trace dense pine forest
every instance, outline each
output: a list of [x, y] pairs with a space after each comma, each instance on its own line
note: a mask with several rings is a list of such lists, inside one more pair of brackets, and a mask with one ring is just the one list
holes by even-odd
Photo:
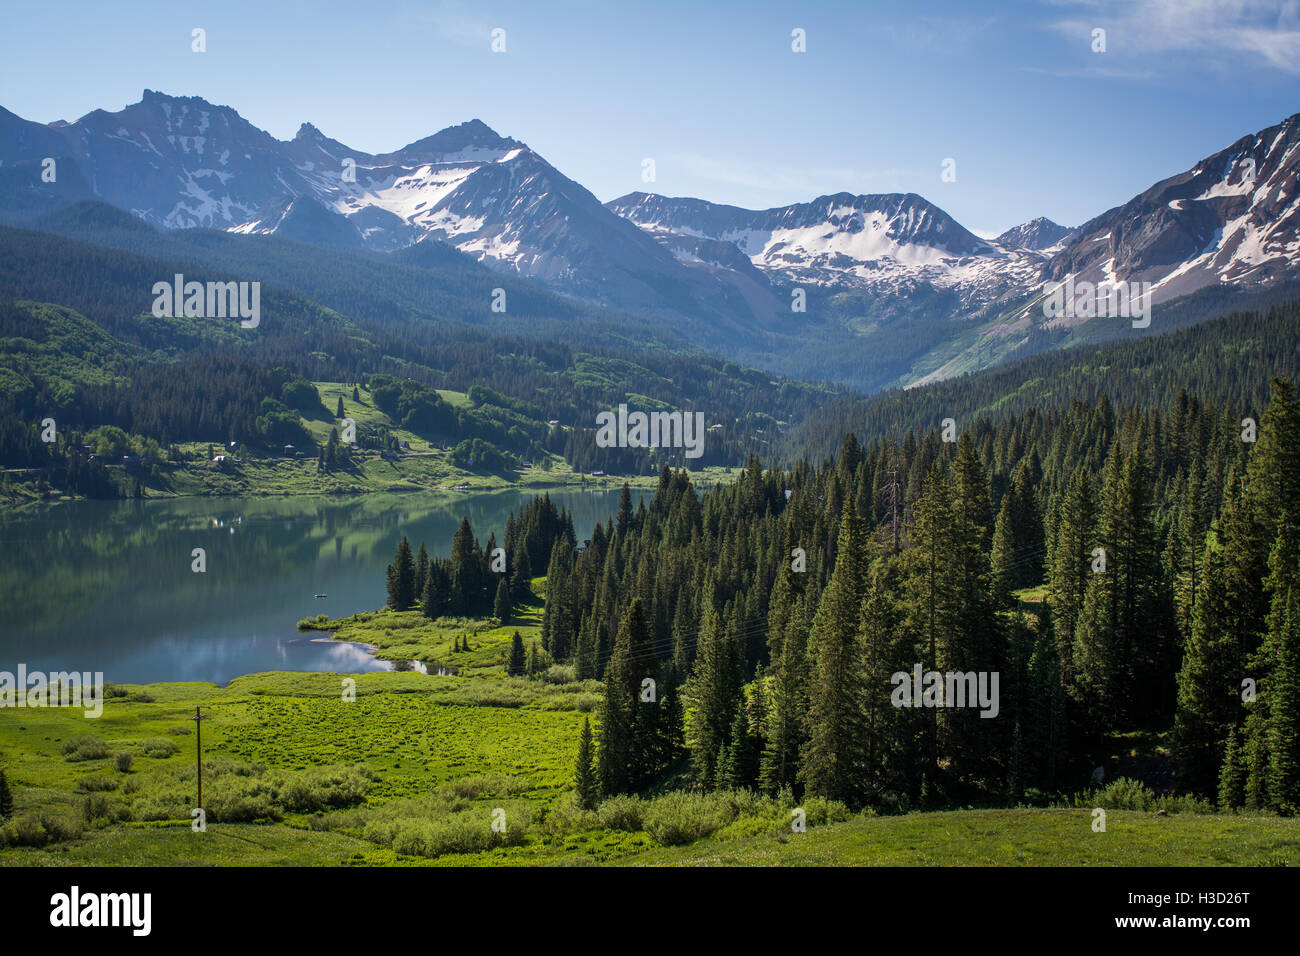
[[[582, 749], [578, 776], [585, 799], [667, 785], [788, 791], [887, 810], [1050, 797], [1082, 789], [1107, 738], [1142, 728], [1169, 733], [1166, 789], [1236, 806], [1290, 813], [1300, 804], [1300, 412], [1291, 383], [1277, 379], [1258, 423], [1179, 390], [1163, 412], [1076, 401], [1061, 411], [1027, 411], [973, 423], [958, 436], [920, 428], [863, 446], [852, 433], [825, 462], [765, 471], [753, 458], [735, 483], [699, 492], [686, 472], [663, 469], [654, 498], [634, 509], [626, 487], [616, 516], [578, 543], [569, 517], [543, 497], [509, 520], [499, 566], [463, 521], [448, 559], [415, 558], [404, 540], [389, 574], [390, 604], [430, 615], [508, 614], [511, 603], [526, 598], [530, 576], [546, 573], [544, 618], [535, 658], [573, 666], [578, 677], [605, 681], [596, 743]], [[923, 671], [998, 674], [1001, 700], [988, 720], [976, 707], [899, 706], [897, 674], [911, 675], [918, 664]]]

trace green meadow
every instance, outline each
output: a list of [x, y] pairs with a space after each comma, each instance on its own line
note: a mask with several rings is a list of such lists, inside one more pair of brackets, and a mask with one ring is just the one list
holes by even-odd
[[[342, 626], [338, 636], [367, 637], [387, 654], [435, 657], [462, 669], [459, 677], [394, 671], [348, 676], [281, 672], [243, 676], [223, 688], [206, 682], [115, 686], [98, 721], [68, 709], [0, 710], [0, 756], [16, 800], [13, 815], [0, 829], [2, 865], [1241, 865], [1300, 865], [1300, 819], [1190, 812], [1124, 809], [1112, 800], [1104, 832], [1094, 831], [1091, 804], [1065, 808], [966, 809], [888, 816], [852, 815], [838, 804], [810, 800], [801, 805], [806, 831], [795, 833], [793, 802], [745, 793], [669, 792], [608, 800], [592, 811], [579, 809], [573, 793], [573, 772], [583, 720], [596, 718], [599, 683], [572, 681], [561, 667], [531, 679], [504, 675], [512, 626], [492, 627], [493, 622], [420, 623], [418, 614], [375, 613]], [[196, 803], [195, 707], [202, 708], [206, 832], [193, 832], [190, 812]], [[520, 618], [520, 634], [536, 632], [536, 612]], [[458, 655], [449, 645], [468, 632], [472, 649]]]

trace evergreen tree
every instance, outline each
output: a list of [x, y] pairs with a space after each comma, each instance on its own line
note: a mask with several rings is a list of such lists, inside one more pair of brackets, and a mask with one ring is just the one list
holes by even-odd
[[340, 394], [335, 415], [336, 419], [342, 419], [346, 417], [346, 415], [342, 396]]
[[493, 616], [497, 619], [502, 627], [510, 623], [511, 609], [510, 591], [506, 580], [503, 575], [498, 583], [494, 604]]
[[1101, 545], [1097, 538], [1095, 499], [1090, 480], [1083, 470], [1073, 472], [1069, 480], [1060, 511], [1051, 563], [1049, 590], [1055, 631], [1064, 680], [1069, 686], [1074, 680], [1073, 651], [1078, 623], [1081, 618], [1093, 559], [1093, 550]]
[[723, 756], [718, 771], [718, 783], [720, 787], [731, 789], [751, 789], [757, 781], [759, 742], [751, 730], [748, 716], [743, 706], [737, 708], [729, 734], [729, 741], [722, 751]]
[[646, 765], [644, 755], [651, 743], [638, 738], [646, 722], [640, 695], [649, 639], [640, 602], [634, 601], [620, 623], [612, 655], [606, 671], [599, 754], [599, 767], [603, 793], [610, 795], [634, 792], [653, 772], [654, 768]]
[[741, 662], [733, 627], [721, 619], [707, 597], [701, 630], [699, 651], [694, 670], [693, 687], [697, 703], [693, 721], [691, 747], [695, 775], [698, 782], [708, 790], [717, 785], [718, 755], [725, 752], [741, 692]]
[[589, 718], [584, 718], [584, 725], [580, 739], [575, 776], [575, 786], [579, 807], [584, 810], [594, 810], [598, 804], [600, 795], [599, 782], [593, 762], [593, 752], [592, 733]]
[[513, 552], [507, 552], [513, 555], [518, 554], [514, 559], [510, 577], [510, 585], [512, 598], [516, 601], [526, 601], [532, 597], [531, 586], [532, 573], [527, 548], [520, 548]]
[[1269, 698], [1268, 785], [1270, 809], [1288, 815], [1300, 813], [1300, 587], [1290, 586], [1280, 602], [1284, 607], [1275, 631], [1270, 633], [1270, 640], [1274, 645], [1274, 665], [1267, 687]]
[[1013, 600], [1012, 591], [1019, 586], [1017, 545], [1014, 525], [1016, 520], [1012, 505], [1012, 496], [1009, 494], [1004, 496], [995, 524], [992, 548], [992, 560], [995, 594], [999, 606], [1009, 606]]
[[1239, 684], [1242, 664], [1235, 653], [1224, 623], [1232, 617], [1227, 602], [1222, 559], [1214, 549], [1208, 548], [1203, 563], [1203, 585], [1196, 605], [1191, 632], [1186, 642], [1178, 678], [1177, 706], [1173, 739], [1173, 753], [1179, 787], [1200, 794], [1213, 794], [1217, 788], [1229, 732], [1240, 717]]
[[437, 560], [430, 563], [426, 573], [424, 587], [421, 596], [422, 611], [427, 618], [435, 619], [449, 612], [450, 604], [450, 580], [443, 561]]
[[5, 774], [4, 770], [0, 769], [0, 824], [12, 816], [13, 812], [13, 796]]
[[407, 610], [415, 601], [415, 566], [409, 539], [404, 535], [398, 545], [389, 582], [389, 605], [397, 610]]
[[794, 608], [794, 614], [787, 627], [780, 661], [776, 664], [772, 684], [772, 701], [767, 742], [762, 758], [760, 783], [764, 791], [774, 795], [786, 788], [795, 789], [800, 765], [800, 754], [807, 703], [807, 689], [809, 673], [807, 642], [811, 623], [805, 601]]
[[621, 538], [626, 535], [631, 526], [633, 513], [631, 503], [630, 486], [625, 481], [621, 490], [616, 522], [616, 530]]
[[520, 676], [524, 673], [526, 664], [524, 647], [521, 634], [516, 630], [513, 635], [506, 672], [510, 676]]
[[1246, 769], [1241, 755], [1242, 728], [1238, 727], [1231, 732], [1226, 743], [1223, 763], [1220, 772], [1218, 791], [1218, 804], [1221, 809], [1230, 809], [1242, 806], [1244, 802]]
[[421, 541], [415, 566], [414, 585], [414, 595], [422, 600], [426, 585], [430, 566], [430, 559], [423, 541]]
[[1269, 558], [1269, 574], [1264, 584], [1271, 597], [1267, 634], [1253, 664], [1261, 676], [1261, 690], [1247, 723], [1248, 735], [1257, 730], [1262, 752], [1258, 765], [1248, 766], [1246, 786], [1248, 803], [1258, 793], [1254, 805], [1289, 814], [1300, 811], [1300, 529], [1285, 508], [1277, 521], [1277, 538]]
[[835, 566], [809, 635], [814, 667], [809, 687], [808, 744], [801, 773], [809, 794], [852, 804], [860, 802], [867, 765], [866, 719], [863, 711], [864, 671], [862, 647], [858, 637], [860, 609], [865, 591], [865, 538], [851, 493], [844, 504], [839, 523]]

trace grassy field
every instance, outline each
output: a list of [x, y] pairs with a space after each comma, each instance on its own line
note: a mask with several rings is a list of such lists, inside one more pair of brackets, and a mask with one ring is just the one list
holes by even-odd
[[[301, 621], [298, 629], [328, 631], [335, 639], [370, 645], [380, 659], [396, 661], [418, 661], [441, 665], [463, 677], [477, 673], [504, 676], [505, 664], [513, 634], [518, 631], [527, 647], [538, 639], [542, 621], [544, 576], [532, 581], [535, 599], [532, 604], [515, 606], [509, 625], [500, 625], [493, 619], [428, 619], [418, 610], [398, 612], [388, 608], [355, 614], [346, 618], [331, 620], [322, 615]], [[470, 649], [464, 650], [462, 641], [466, 641]]]
[[[1300, 865], [1300, 819], [1216, 814], [1195, 801], [1162, 799], [1113, 783], [1104, 833], [1094, 831], [1091, 801], [1068, 808], [965, 809], [891, 816], [853, 815], [841, 805], [808, 798], [801, 803], [808, 831], [792, 832], [792, 800], [738, 792], [701, 793], [668, 789], [657, 796], [612, 798], [593, 810], [581, 810], [571, 789], [579, 737], [586, 718], [598, 729], [599, 683], [573, 680], [571, 668], [550, 666], [532, 678], [506, 676], [505, 665], [515, 629], [530, 644], [538, 633], [545, 580], [533, 581], [534, 598], [504, 627], [494, 620], [427, 621], [419, 612], [380, 611], [300, 624], [373, 645], [381, 658], [439, 663], [455, 674], [396, 671], [357, 675], [275, 672], [239, 677], [224, 688], [207, 682], [114, 687], [98, 720], [73, 709], [0, 709], [0, 761], [15, 795], [15, 812], [0, 828], [0, 865], [1027, 865]], [[1110, 776], [1139, 769], [1163, 746], [1158, 732], [1116, 738]], [[190, 829], [196, 791], [194, 713], [201, 706], [206, 833]], [[452, 649], [468, 636], [469, 650]]]
[[[1093, 832], [1091, 809], [954, 810], [884, 817], [852, 816], [838, 805], [806, 800], [807, 833], [791, 833], [791, 804], [748, 794], [672, 793], [651, 799], [617, 798], [590, 812], [577, 809], [570, 788], [580, 728], [597, 699], [595, 682], [551, 682], [500, 676], [504, 644], [494, 644], [497, 660], [460, 677], [388, 672], [355, 676], [355, 700], [344, 699], [342, 675], [279, 672], [242, 677], [224, 688], [202, 682], [118, 688], [98, 721], [71, 710], [0, 711], [0, 753], [17, 802], [7, 828], [21, 843], [0, 850], [0, 864], [500, 865], [1300, 865], [1300, 819], [1109, 809], [1106, 832]], [[194, 707], [203, 707], [204, 800], [209, 816], [207, 833], [192, 833], [188, 821], [194, 801]]]

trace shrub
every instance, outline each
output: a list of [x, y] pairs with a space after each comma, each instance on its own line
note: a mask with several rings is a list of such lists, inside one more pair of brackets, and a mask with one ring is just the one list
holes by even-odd
[[70, 738], [63, 744], [62, 750], [68, 761], [73, 762], [103, 758], [108, 756], [110, 751], [108, 743], [89, 736], [83, 735]]
[[570, 791], [565, 793], [557, 800], [544, 820], [544, 829], [550, 836], [563, 836], [584, 831], [597, 829], [601, 823], [596, 812], [582, 809], [574, 792]]
[[1191, 795], [1157, 795], [1139, 781], [1120, 776], [1104, 788], [1084, 792], [1075, 798], [1075, 806], [1152, 812], [1162, 810], [1168, 813], [1184, 812], [1198, 814], [1210, 814], [1215, 812], [1211, 803]]
[[0, 830], [0, 845], [13, 846], [41, 847], [53, 843], [80, 837], [85, 830], [71, 807], [59, 808], [45, 807], [29, 811], [5, 824]]
[[319, 768], [304, 772], [280, 777], [277, 798], [279, 805], [291, 812], [309, 812], [351, 806], [361, 802], [370, 789], [371, 781], [365, 773], [355, 768], [336, 770]]
[[146, 756], [160, 759], [169, 757], [178, 752], [179, 748], [177, 744], [164, 738], [154, 738], [145, 741], [142, 745], [142, 750]]
[[82, 817], [86, 825], [91, 826], [101, 822], [107, 824], [119, 822], [131, 819], [131, 813], [126, 803], [118, 799], [111, 798], [102, 793], [91, 793], [81, 803]]
[[735, 817], [734, 807], [726, 797], [713, 794], [708, 795], [684, 792], [673, 792], [660, 797], [651, 803], [645, 814], [645, 829], [654, 840], [662, 845], [669, 846], [684, 844], [703, 838], [731, 822]]
[[118, 771], [122, 773], [126, 773], [130, 771], [133, 761], [133, 755], [129, 752], [123, 751], [116, 754], [115, 759], [115, 765]]
[[80, 789], [89, 792], [112, 791], [118, 788], [119, 780], [105, 774], [91, 774], [81, 778], [78, 782]]
[[487, 818], [480, 814], [459, 813], [437, 821], [428, 821], [404, 819], [388, 823], [373, 823], [367, 826], [363, 835], [365, 839], [390, 845], [396, 853], [428, 857], [479, 852], [503, 846], [521, 845], [526, 840], [526, 828], [507, 815], [506, 829], [501, 833], [493, 830]]
[[438, 788], [437, 794], [443, 797], [452, 796], [472, 800], [493, 796], [510, 796], [529, 789], [528, 782], [517, 777], [503, 774], [489, 774], [462, 778], [445, 784]]
[[605, 800], [596, 811], [600, 825], [605, 828], [633, 832], [643, 829], [643, 819], [646, 805], [636, 796], [618, 795]]

